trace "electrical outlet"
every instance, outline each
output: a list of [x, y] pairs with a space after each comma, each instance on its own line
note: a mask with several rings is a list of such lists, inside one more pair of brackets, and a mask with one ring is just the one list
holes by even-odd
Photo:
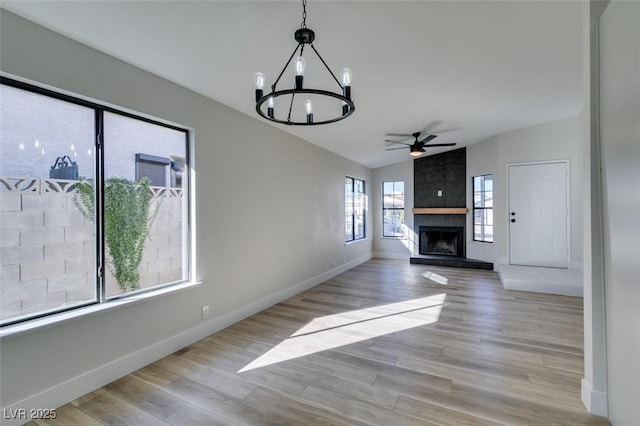
[[210, 313], [210, 309], [209, 305], [204, 305], [206, 306], [202, 306], [202, 319], [206, 319], [209, 317]]
[[443, 191], [442, 190], [438, 190], [437, 192], [437, 196], [440, 197], [444, 196], [443, 195]]

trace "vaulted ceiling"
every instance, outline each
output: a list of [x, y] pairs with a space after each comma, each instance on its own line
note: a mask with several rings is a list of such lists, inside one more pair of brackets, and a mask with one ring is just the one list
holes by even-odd
[[[432, 143], [456, 142], [459, 148], [503, 132], [573, 115], [582, 110], [582, 1], [336, 1], [308, 0], [306, 25], [317, 33], [314, 45], [336, 74], [346, 65], [353, 70], [353, 97], [357, 108], [352, 117], [334, 124], [307, 127], [274, 125], [317, 145], [372, 168], [410, 159], [407, 150], [385, 151], [385, 134], [422, 131], [439, 135]], [[46, 27], [165, 78], [256, 118], [252, 76], [258, 71], [265, 73], [270, 86], [296, 45], [292, 35], [302, 21], [302, 4], [292, 1], [3, 1], [1, 7]], [[306, 84], [333, 89], [320, 65], [307, 59]], [[290, 86], [286, 73], [278, 87]], [[450, 148], [433, 148], [427, 153], [438, 153]]]

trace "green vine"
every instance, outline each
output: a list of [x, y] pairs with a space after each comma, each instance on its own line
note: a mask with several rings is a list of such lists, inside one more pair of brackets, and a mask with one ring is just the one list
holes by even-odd
[[[107, 265], [110, 271], [116, 279], [121, 289], [125, 291], [139, 288], [140, 277], [138, 269], [142, 259], [146, 239], [149, 234], [151, 226], [158, 214], [162, 198], [158, 198], [152, 210], [151, 206], [153, 197], [149, 180], [145, 177], [136, 182], [125, 179], [112, 177], [105, 180], [104, 197], [104, 230], [106, 246], [108, 253]], [[81, 179], [76, 185], [74, 203], [84, 217], [91, 221], [95, 221], [94, 187], [93, 182]]]

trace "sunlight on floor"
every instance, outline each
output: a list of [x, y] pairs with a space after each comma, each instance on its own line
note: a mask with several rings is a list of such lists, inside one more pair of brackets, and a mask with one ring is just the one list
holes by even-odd
[[321, 317], [315, 319], [282, 342], [238, 371], [239, 373], [331, 349], [392, 333], [437, 322], [447, 294], [443, 293], [427, 297], [383, 305]]
[[422, 276], [436, 283], [443, 285], [448, 285], [448, 280], [447, 278], [443, 276], [430, 271], [426, 271]]

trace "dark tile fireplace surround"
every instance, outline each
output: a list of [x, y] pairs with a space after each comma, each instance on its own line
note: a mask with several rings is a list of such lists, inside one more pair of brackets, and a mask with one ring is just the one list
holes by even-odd
[[[466, 258], [467, 214], [414, 214], [414, 228], [418, 236], [419, 254], [410, 258], [410, 263], [492, 270], [494, 264]], [[414, 208], [466, 208], [466, 148], [460, 148], [455, 150], [435, 155], [423, 157], [414, 160]]]

